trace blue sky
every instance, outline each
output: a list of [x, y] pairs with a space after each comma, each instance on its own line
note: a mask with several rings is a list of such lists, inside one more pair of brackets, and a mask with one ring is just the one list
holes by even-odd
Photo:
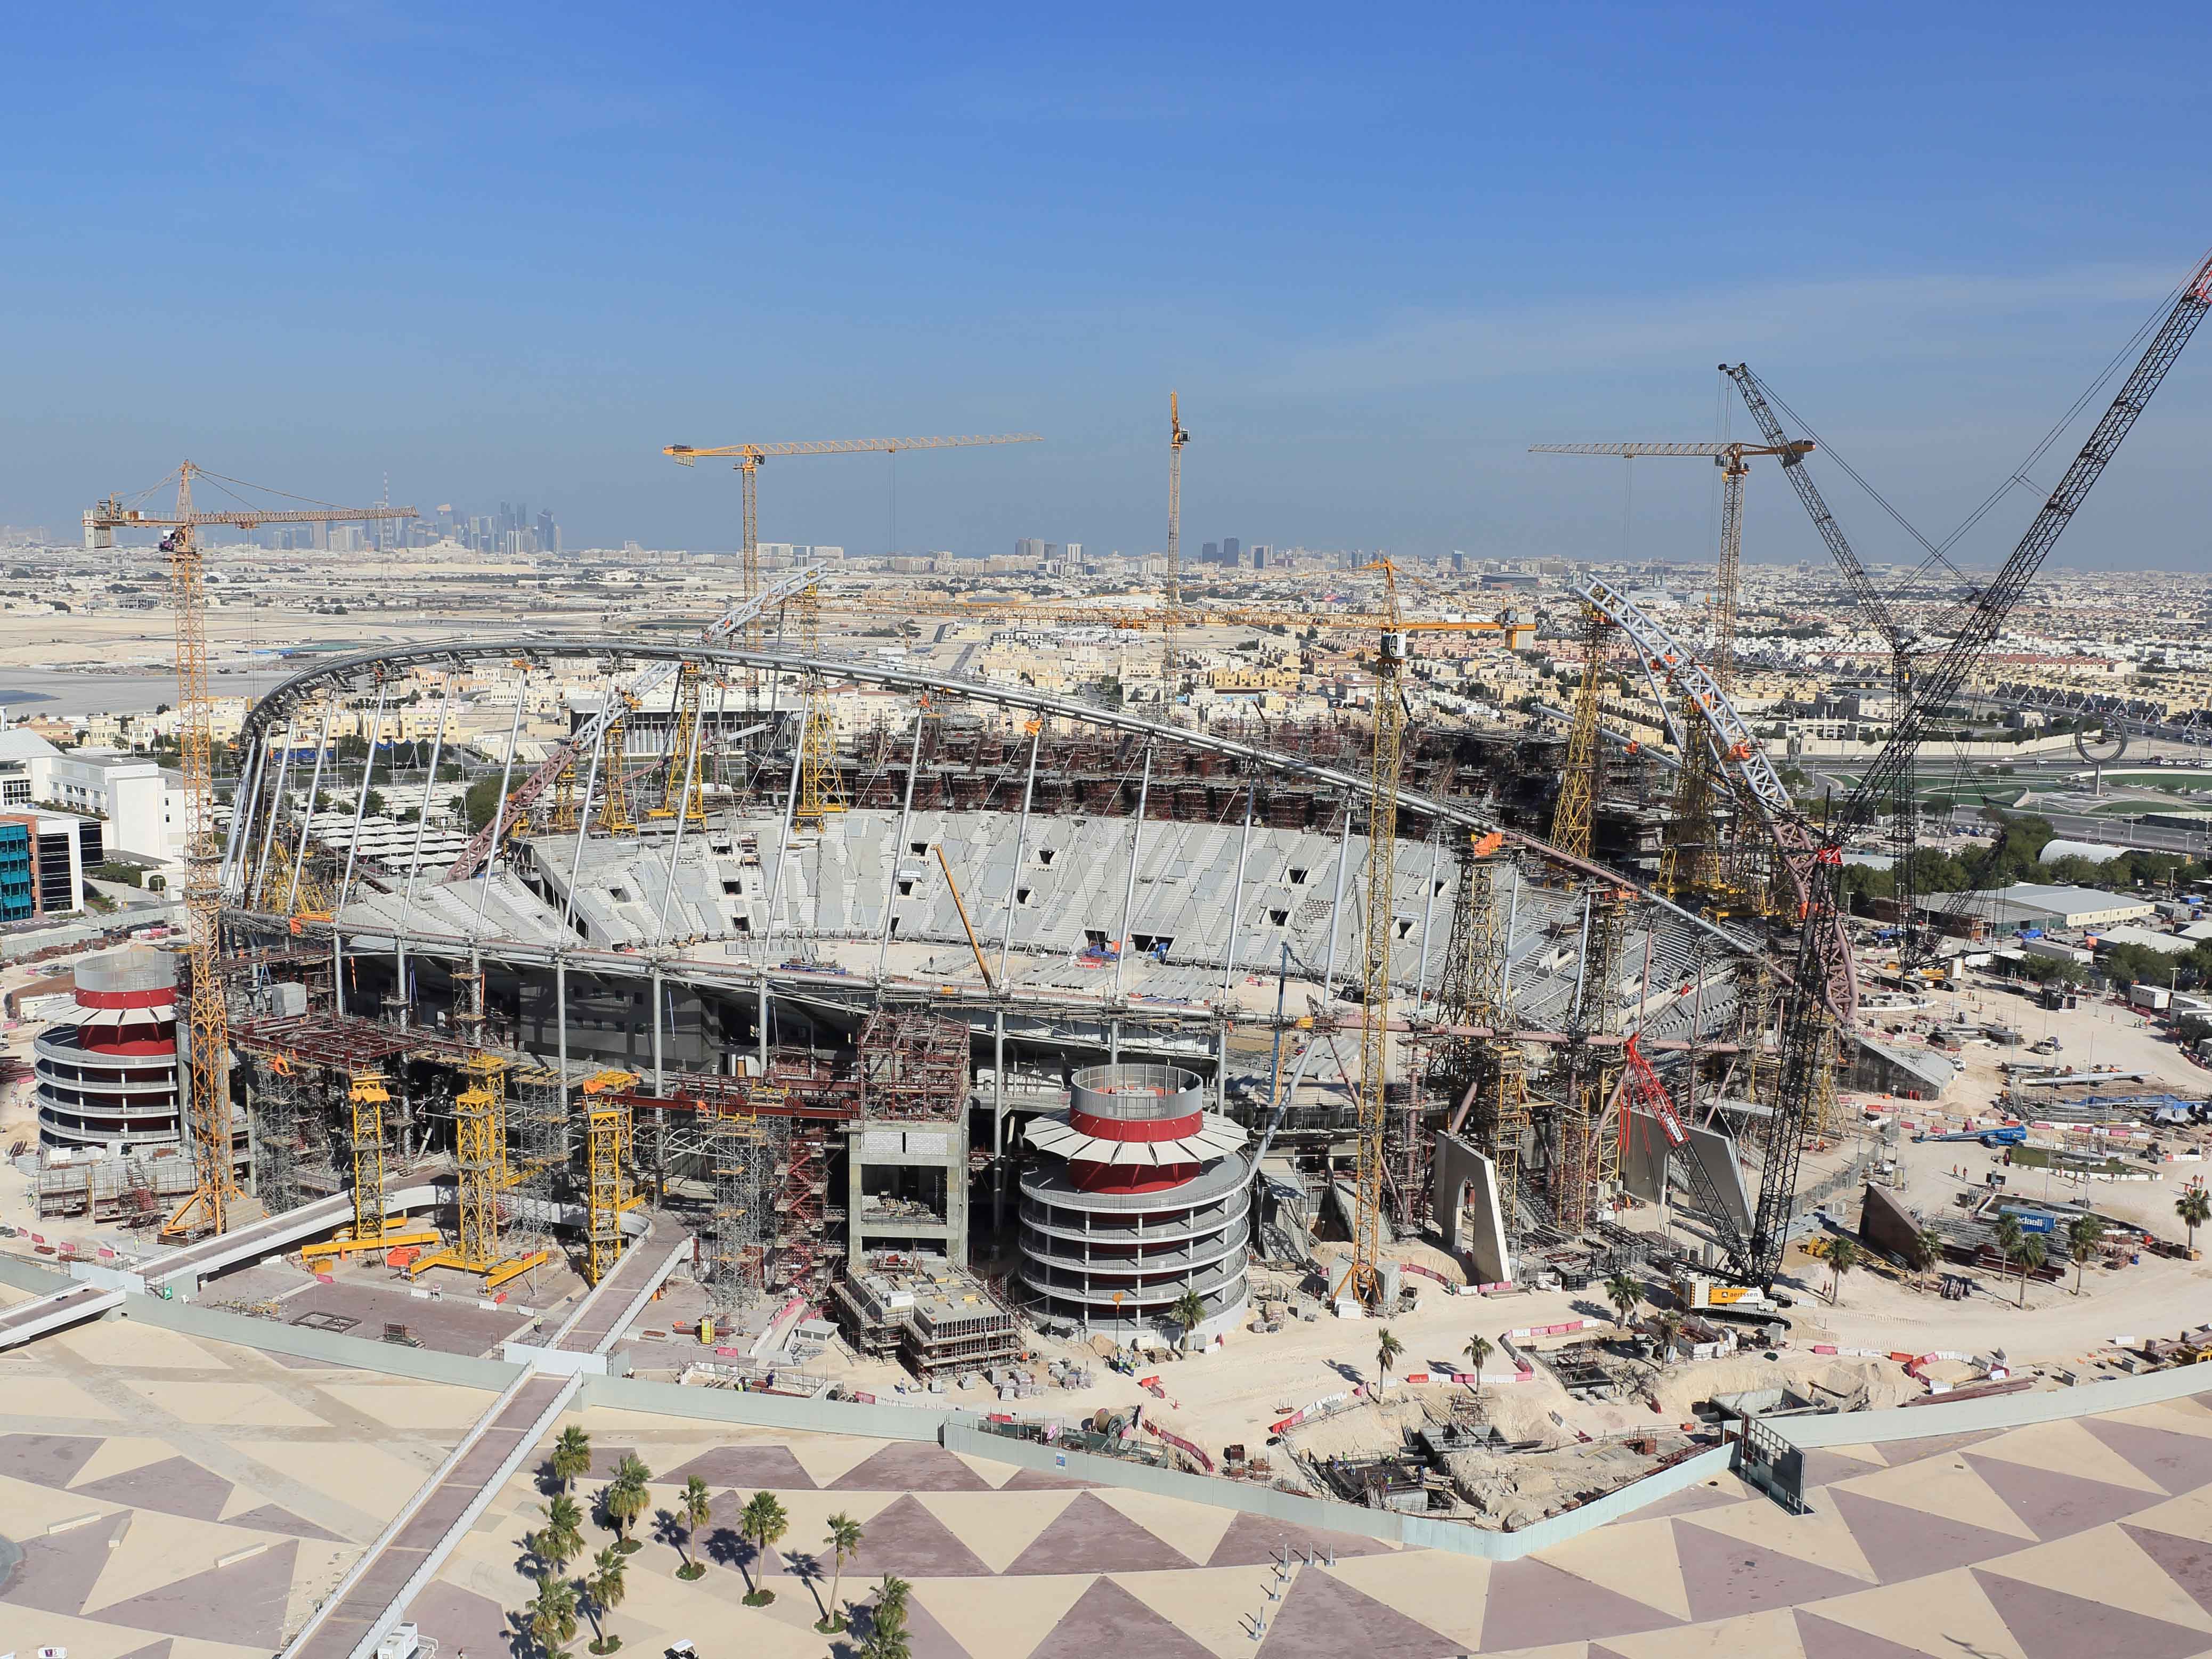
[[[1696, 463], [1641, 463], [1626, 538], [1620, 464], [1527, 457], [1531, 441], [1713, 436], [1717, 362], [1745, 358], [1931, 532], [1946, 530], [2003, 477], [2212, 240], [2203, 154], [2207, 24], [2185, 14], [2069, 8], [1525, 8], [726, 9], [331, 5], [20, 9], [11, 23], [0, 349], [0, 521], [64, 526], [97, 493], [147, 483], [180, 456], [321, 499], [372, 500], [387, 468], [401, 500], [551, 507], [577, 540], [726, 547], [736, 540], [734, 478], [662, 460], [662, 443], [1036, 429], [1045, 445], [901, 459], [899, 542], [996, 552], [1025, 534], [1133, 550], [1164, 545], [1165, 393], [1180, 388], [1188, 426], [1185, 537], [1518, 554], [1709, 556], [1711, 479]], [[2185, 359], [2062, 549], [2061, 562], [2212, 566], [2212, 341]], [[888, 538], [887, 464], [874, 456], [773, 463], [763, 484], [763, 536], [880, 550]], [[1813, 558], [1820, 549], [1779, 479], [1753, 480], [1747, 554]], [[1904, 550], [1863, 497], [1828, 473], [1832, 500], [1869, 560]], [[2000, 558], [2033, 508], [2022, 491], [1964, 551]]]

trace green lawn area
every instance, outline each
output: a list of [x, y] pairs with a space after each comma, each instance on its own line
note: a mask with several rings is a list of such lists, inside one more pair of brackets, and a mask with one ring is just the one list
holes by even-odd
[[2052, 1167], [2059, 1170], [2114, 1175], [2144, 1172], [2147, 1165], [2116, 1158], [2090, 1159], [2075, 1154], [2029, 1146], [2016, 1146], [2012, 1149], [2014, 1164], [2020, 1167], [2038, 1168]]

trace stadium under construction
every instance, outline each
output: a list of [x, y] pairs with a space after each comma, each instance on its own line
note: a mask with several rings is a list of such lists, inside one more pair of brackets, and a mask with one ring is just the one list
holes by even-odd
[[[1395, 1239], [1425, 1236], [1457, 1252], [1471, 1282], [1512, 1279], [1534, 1255], [1570, 1271], [1674, 1248], [1632, 1214], [1671, 1195], [1629, 1063], [1663, 1068], [1683, 1114], [1725, 1149], [1672, 1197], [1741, 1231], [1760, 1155], [1769, 990], [1758, 913], [1675, 903], [1657, 890], [1675, 780], [1662, 763], [1614, 756], [1571, 850], [1554, 842], [1563, 741], [1523, 732], [1429, 730], [1408, 736], [1396, 793], [1395, 857], [1375, 863], [1368, 723], [1200, 730], [1008, 687], [729, 646], [509, 639], [320, 660], [256, 704], [244, 736], [222, 869], [234, 1176], [242, 1200], [272, 1215], [349, 1190], [353, 1223], [322, 1249], [389, 1249], [499, 1283], [560, 1253], [595, 1283], [622, 1250], [625, 1210], [669, 1208], [699, 1239], [695, 1273], [722, 1313], [788, 1291], [827, 1308], [840, 1279], [941, 1256], [1035, 1318], [1125, 1338], [1242, 1316], [1245, 1259], [1316, 1267], [1322, 1243], [1378, 1226], [1384, 1273]], [[448, 866], [404, 844], [365, 847], [351, 815], [310, 811], [318, 787], [285, 736], [318, 699], [369, 701], [410, 668], [582, 665], [607, 677], [606, 707], [532, 782], [505, 777], [497, 818]], [[830, 677], [895, 691], [902, 711], [839, 740], [818, 714]], [[1146, 1149], [1163, 1131], [1084, 1115], [1147, 1077], [1162, 1079], [1181, 1152]], [[428, 1176], [451, 1184], [438, 1224], [384, 1214], [386, 1186]], [[1379, 922], [1389, 999], [1371, 1006], [1362, 962]], [[1381, 1150], [1362, 1157], [1362, 1099], [1385, 1102]], [[1387, 901], [1369, 902], [1376, 868], [1390, 872]]]

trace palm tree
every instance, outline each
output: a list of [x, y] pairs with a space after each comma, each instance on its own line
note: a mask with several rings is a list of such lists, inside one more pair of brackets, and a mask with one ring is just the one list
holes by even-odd
[[1673, 1309], [1661, 1310], [1655, 1321], [1661, 1353], [1661, 1363], [1662, 1366], [1671, 1359], [1684, 1328], [1684, 1320], [1680, 1311]]
[[603, 1508], [617, 1536], [617, 1547], [623, 1554], [630, 1553], [640, 1547], [629, 1535], [629, 1528], [651, 1504], [647, 1486], [652, 1477], [648, 1468], [634, 1454], [624, 1455], [602, 1498]]
[[620, 1637], [608, 1638], [604, 1628], [604, 1616], [619, 1606], [626, 1595], [626, 1559], [617, 1547], [611, 1546], [599, 1552], [593, 1560], [593, 1573], [584, 1585], [598, 1636], [589, 1647], [592, 1653], [602, 1655], [612, 1652], [622, 1645]]
[[871, 1617], [869, 1635], [860, 1648], [861, 1659], [911, 1659], [911, 1638], [907, 1629], [906, 1607], [911, 1585], [895, 1576], [886, 1575], [878, 1590], [876, 1605]]
[[2076, 1279], [2074, 1293], [2078, 1296], [2081, 1292], [2082, 1270], [2088, 1256], [2099, 1248], [2106, 1231], [2106, 1224], [2100, 1217], [2086, 1212], [2074, 1217], [2069, 1223], [2067, 1236]]
[[2019, 1305], [2024, 1309], [2026, 1283], [2030, 1273], [2040, 1268], [2046, 1260], [2046, 1248], [2040, 1236], [2030, 1235], [2024, 1238], [2019, 1247], [2018, 1255], [2021, 1268]]
[[1604, 1282], [1603, 1290], [1605, 1296], [1615, 1310], [1617, 1322], [1625, 1327], [1630, 1324], [1636, 1309], [1643, 1298], [1643, 1286], [1631, 1275], [1624, 1272], [1613, 1274]]
[[833, 1586], [829, 1614], [816, 1628], [826, 1635], [843, 1630], [847, 1626], [840, 1607], [842, 1574], [845, 1564], [857, 1553], [864, 1534], [860, 1523], [841, 1511], [828, 1517], [828, 1532], [825, 1541], [833, 1552], [834, 1563]]
[[1187, 1285], [1171, 1305], [1170, 1316], [1181, 1328], [1182, 1344], [1188, 1347], [1193, 1335], [1206, 1316], [1203, 1299], [1194, 1289]]
[[[773, 1492], [757, 1491], [740, 1513], [741, 1534], [755, 1547], [757, 1561], [787, 1533], [790, 1521], [787, 1511]], [[775, 1592], [762, 1587], [755, 1577], [753, 1589], [744, 1600], [748, 1606], [764, 1606], [774, 1600]]]
[[574, 1638], [577, 1629], [577, 1612], [574, 1586], [564, 1579], [549, 1574], [538, 1579], [538, 1595], [526, 1609], [531, 1633], [549, 1659], [562, 1659], [562, 1644]]
[[563, 1430], [555, 1443], [550, 1457], [551, 1472], [565, 1491], [572, 1489], [575, 1480], [589, 1471], [592, 1461], [589, 1435], [581, 1425], [572, 1425]]
[[543, 1510], [547, 1524], [529, 1539], [532, 1547], [559, 1574], [584, 1549], [581, 1510], [571, 1496], [557, 1493]]
[[1482, 1367], [1494, 1352], [1493, 1344], [1478, 1334], [1471, 1336], [1463, 1351], [1472, 1364], [1475, 1378], [1474, 1387], [1480, 1390]]
[[1923, 1227], [1917, 1231], [1913, 1242], [1912, 1259], [1916, 1272], [1923, 1275], [1945, 1257], [1946, 1241], [1942, 1234], [1932, 1227]]
[[2184, 1221], [2188, 1230], [2188, 1249], [2194, 1253], [2194, 1232], [2197, 1227], [2212, 1220], [2212, 1199], [2203, 1186], [2192, 1186], [2176, 1200], [2175, 1210], [2178, 1217]]
[[1386, 1388], [1393, 1364], [1404, 1353], [1403, 1345], [1388, 1328], [1382, 1328], [1378, 1334], [1377, 1362], [1382, 1382]]
[[[2020, 1219], [2016, 1214], [2006, 1212], [2001, 1214], [1992, 1229], [1997, 1249], [2006, 1262], [2010, 1263], [2019, 1260], [2025, 1236]], [[2024, 1305], [2024, 1279], [2021, 1295]]]
[[1831, 1242], [1828, 1253], [1828, 1261], [1832, 1270], [1831, 1306], [1838, 1305], [1843, 1278], [1860, 1264], [1862, 1255], [1859, 1246], [1849, 1237], [1837, 1237]]
[[[710, 1522], [712, 1516], [712, 1501], [708, 1484], [696, 1474], [690, 1477], [679, 1499], [680, 1513], [686, 1528], [685, 1544]], [[682, 1579], [695, 1580], [704, 1572], [703, 1565], [690, 1559], [687, 1550], [679, 1550], [685, 1559], [677, 1575]]]

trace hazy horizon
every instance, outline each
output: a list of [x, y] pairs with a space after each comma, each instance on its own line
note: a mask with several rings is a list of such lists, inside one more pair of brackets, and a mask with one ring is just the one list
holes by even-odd
[[[2027, 8], [1717, 19], [1614, 7], [1503, 17], [1442, 8], [1381, 15], [1359, 30], [1321, 10], [995, 19], [877, 12], [806, 19], [388, 4], [198, 18], [129, 7], [21, 19], [9, 175], [17, 236], [0, 289], [9, 308], [0, 520], [74, 538], [77, 513], [100, 495], [146, 486], [181, 459], [322, 501], [394, 500], [551, 509], [569, 545], [733, 546], [738, 486], [724, 468], [673, 466], [662, 444], [1035, 430], [1044, 443], [898, 458], [897, 545], [998, 553], [1023, 536], [1139, 553], [1164, 545], [1166, 397], [1179, 390], [1186, 426], [1183, 538], [1516, 557], [1711, 559], [1713, 470], [1670, 459], [1623, 463], [1526, 453], [1532, 443], [1750, 434], [1713, 365], [1745, 359], [1936, 540], [2014, 470], [2212, 240], [2200, 169], [2202, 21]], [[2212, 346], [2184, 359], [2051, 561], [2055, 569], [2212, 569], [2202, 454], [2212, 429]], [[770, 461], [761, 479], [761, 536], [881, 553], [890, 542], [890, 462], [852, 455]], [[1750, 562], [1820, 560], [1820, 544], [1771, 464], [1753, 463], [1744, 542]], [[2087, 428], [2081, 421], [1954, 553], [1963, 565], [2001, 561]], [[1917, 563], [1912, 544], [1829, 463], [1815, 459], [1823, 488], [1867, 562]]]

